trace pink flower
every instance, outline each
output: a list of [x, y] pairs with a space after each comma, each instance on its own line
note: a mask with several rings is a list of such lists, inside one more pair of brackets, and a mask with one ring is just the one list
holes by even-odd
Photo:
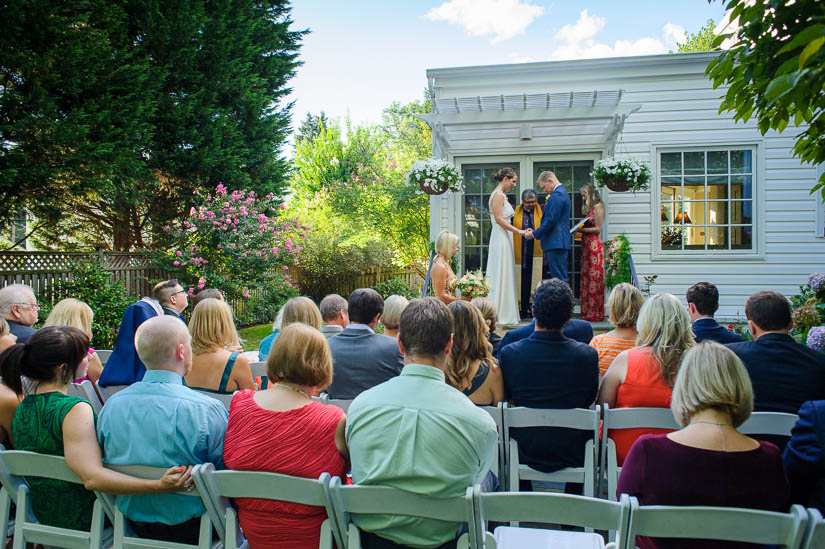
[[194, 292], [194, 288], [190, 287], [188, 291], [188, 296], [190, 297], [194, 297], [195, 293]]
[[167, 231], [171, 229], [170, 225], [165, 225], [163, 228], [164, 231]]
[[287, 265], [283, 265], [283, 270], [288, 270], [289, 267]]
[[206, 283], [206, 282], [205, 278], [201, 277], [198, 282], [198, 290], [199, 290], [203, 289]]
[[286, 204], [282, 203], [281, 205], [280, 203], [280, 208], [283, 210], [287, 209], [286, 208]]
[[182, 256], [182, 252], [179, 250], [177, 251], [176, 252], [176, 256], [180, 257]]
[[247, 206], [241, 206], [239, 211], [240, 215], [245, 216], [249, 215], [248, 214], [248, 211], [246, 207]]
[[227, 193], [227, 188], [221, 183], [219, 183], [216, 188], [216, 193], [220, 195], [225, 196]]
[[391, 161], [390, 164], [390, 166], [394, 168], [397, 167], [397, 163], [395, 161]]
[[181, 262], [179, 260], [175, 260], [174, 262], [173, 260], [173, 265], [177, 266], [181, 265]]
[[330, 166], [331, 165], [335, 166], [340, 164], [340, 161], [336, 158], [338, 157], [333, 157], [330, 162]]

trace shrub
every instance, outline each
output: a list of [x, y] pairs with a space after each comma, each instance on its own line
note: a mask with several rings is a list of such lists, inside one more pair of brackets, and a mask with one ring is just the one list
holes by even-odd
[[412, 299], [415, 297], [420, 297], [420, 293], [412, 289], [399, 277], [395, 277], [378, 283], [372, 287], [385, 299], [392, 295], [400, 295], [408, 299]]

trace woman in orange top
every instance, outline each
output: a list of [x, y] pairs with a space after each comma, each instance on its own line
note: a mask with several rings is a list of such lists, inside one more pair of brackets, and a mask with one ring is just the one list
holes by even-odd
[[[695, 345], [689, 317], [685, 308], [677, 298], [670, 294], [656, 294], [642, 306], [638, 321], [637, 347], [620, 353], [609, 367], [602, 381], [599, 396], [599, 403], [608, 405], [612, 408], [635, 407], [655, 407], [668, 408], [675, 378], [682, 356], [687, 350]], [[634, 441], [643, 434], [661, 434], [669, 431], [658, 429], [621, 429], [609, 433], [616, 445], [618, 465], [622, 464]]]
[[590, 346], [596, 349], [599, 354], [599, 361], [600, 379], [604, 376], [609, 366], [620, 352], [634, 347], [637, 335], [636, 322], [641, 308], [644, 302], [643, 294], [634, 286], [627, 283], [621, 283], [613, 288], [608, 298], [609, 314], [609, 320], [616, 328], [609, 332], [595, 336], [590, 342]]

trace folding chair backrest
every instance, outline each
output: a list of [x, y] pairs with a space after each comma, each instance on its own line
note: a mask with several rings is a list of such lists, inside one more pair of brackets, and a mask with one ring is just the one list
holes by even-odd
[[753, 412], [747, 420], [737, 428], [742, 433], [748, 435], [766, 435], [785, 436], [790, 437], [792, 429], [798, 419], [798, 415], [789, 413], [771, 412]]
[[209, 496], [204, 501], [208, 511], [213, 514], [213, 522], [227, 549], [237, 549], [239, 540], [236, 515], [228, 498], [255, 498], [284, 501], [326, 508], [330, 520], [328, 532], [322, 527], [322, 546], [331, 547], [331, 537], [335, 539], [338, 547], [343, 547], [329, 496], [330, 473], [324, 473], [317, 479], [303, 478], [268, 472], [254, 471], [216, 471], [213, 464], [204, 464], [196, 467], [195, 479], [201, 491]]
[[102, 400], [104, 404], [111, 396], [124, 389], [130, 385], [115, 385], [104, 387], [100, 386], [98, 382], [95, 382], [95, 385]]
[[250, 362], [250, 369], [254, 378], [261, 377], [261, 382], [260, 389], [262, 390], [268, 388], [268, 378], [267, 367], [266, 362]]
[[98, 357], [101, 362], [102, 366], [105, 366], [109, 359], [112, 353], [112, 350], [96, 350], [96, 353]]
[[315, 396], [311, 397], [313, 401], [322, 402], [320, 403], [328, 404], [330, 400], [328, 394], [326, 393], [322, 393], [318, 396]]
[[231, 401], [237, 391], [228, 394], [224, 393], [220, 393], [206, 390], [196, 389], [192, 389], [197, 392], [209, 397], [213, 398], [222, 402], [227, 410], [229, 410]]
[[87, 400], [98, 415], [100, 413], [103, 404], [95, 390], [94, 386], [90, 380], [87, 379], [80, 383], [72, 383], [67, 386], [67, 395], [73, 396]]
[[475, 539], [476, 531], [473, 513], [473, 489], [469, 486], [464, 495], [448, 498], [436, 498], [422, 495], [387, 486], [341, 485], [340, 480], [335, 476], [330, 483], [330, 490], [335, 514], [339, 528], [343, 535], [357, 535], [357, 527], [350, 521], [351, 514], [386, 514], [455, 522], [467, 522], [469, 527], [469, 537], [459, 540], [459, 547]]
[[504, 483], [504, 479], [506, 475], [502, 476], [501, 472], [506, 470], [505, 459], [503, 410], [507, 403], [500, 403], [496, 406], [480, 406], [479, 408], [489, 414], [496, 424], [498, 438], [493, 457], [492, 468], [493, 473]]
[[323, 403], [333, 405], [342, 409], [345, 413], [349, 411], [348, 410], [353, 400], [341, 399], [328, 399]]
[[635, 498], [631, 498], [631, 513], [628, 532], [627, 548], [632, 549], [637, 535], [665, 538], [704, 539], [757, 543], [761, 545], [776, 545], [789, 549], [798, 549], [803, 539], [808, 518], [807, 512], [799, 505], [793, 505], [789, 514], [751, 509], [695, 506], [639, 506]]
[[825, 521], [819, 510], [814, 508], [807, 509], [808, 519], [807, 530], [802, 545], [802, 549], [820, 549], [825, 547]]

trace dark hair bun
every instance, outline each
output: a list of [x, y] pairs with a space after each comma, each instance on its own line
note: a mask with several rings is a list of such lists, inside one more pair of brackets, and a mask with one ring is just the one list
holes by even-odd
[[498, 170], [494, 176], [494, 179], [499, 182], [503, 181], [504, 178], [511, 178], [517, 175], [514, 169], [509, 167], [505, 167]]

